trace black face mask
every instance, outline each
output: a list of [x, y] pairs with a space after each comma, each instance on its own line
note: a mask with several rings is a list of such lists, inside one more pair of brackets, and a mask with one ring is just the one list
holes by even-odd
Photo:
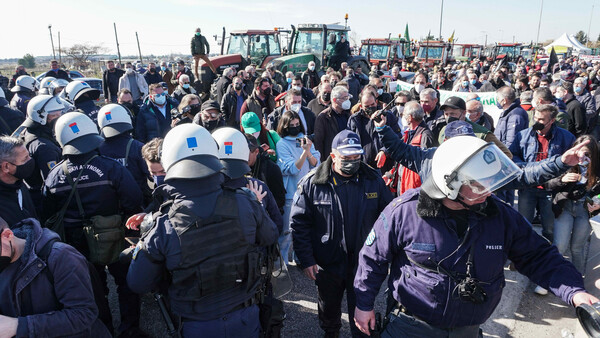
[[15, 173], [12, 175], [18, 179], [24, 179], [29, 178], [32, 174], [35, 168], [35, 164], [34, 160], [30, 158], [26, 163], [19, 165], [13, 164], [12, 162], [11, 164], [15, 165], [16, 169]]
[[540, 122], [536, 122], [533, 126], [532, 124], [532, 129], [536, 131], [540, 131], [544, 129], [545, 128], [545, 124], [544, 124]]
[[269, 96], [271, 93], [271, 88], [269, 88], [271, 87], [267, 88], [263, 90], [262, 89], [262, 94], [265, 96]]
[[301, 133], [302, 130], [300, 126], [296, 126], [294, 127], [289, 127], [288, 126], [287, 131], [290, 136], [295, 136]]
[[[11, 249], [10, 256], [0, 256], [0, 273], [5, 269], [11, 264], [12, 258], [14, 254], [14, 251], [12, 247], [12, 242], [9, 242], [10, 244]], [[1, 253], [1, 246], [0, 248], [0, 255]]]
[[364, 110], [367, 115], [370, 116], [377, 111], [377, 107], [365, 107]]
[[447, 124], [448, 124], [454, 121], [458, 121], [459, 119], [455, 117], [450, 116], [450, 118], [449, 116], [446, 120]]
[[234, 85], [234, 89], [237, 91], [241, 90], [243, 86], [243, 84], [239, 83], [238, 83]]
[[331, 98], [331, 93], [329, 92], [325, 92], [327, 93], [323, 93], [322, 98], [322, 100], [326, 102], [330, 102]]
[[203, 124], [206, 129], [210, 131], [214, 130], [217, 127], [219, 120], [212, 120], [208, 121], [203, 121]]
[[128, 102], [124, 102], [120, 104], [125, 107], [131, 112], [133, 111], [133, 109], [134, 105], [132, 103]]
[[340, 170], [343, 174], [348, 175], [353, 175], [359, 170], [361, 161], [360, 158], [359, 159], [353, 160], [341, 160], [340, 163]]

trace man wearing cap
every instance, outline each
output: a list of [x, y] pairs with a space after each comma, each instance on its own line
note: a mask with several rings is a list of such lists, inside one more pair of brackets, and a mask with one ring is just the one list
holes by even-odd
[[226, 125], [225, 121], [222, 116], [219, 104], [214, 100], [207, 100], [202, 104], [201, 108], [201, 112], [194, 116], [193, 123], [202, 126], [211, 132], [217, 128], [221, 127]]
[[104, 137], [104, 141], [99, 148], [99, 153], [104, 156], [112, 158], [116, 160], [129, 170], [138, 185], [145, 196], [149, 198], [151, 192], [148, 186], [148, 179], [150, 176], [148, 169], [142, 155], [142, 148], [144, 144], [134, 139], [131, 135], [133, 127], [129, 113], [123, 106], [116, 104], [108, 104], [101, 108], [98, 115], [98, 125], [100, 129], [100, 134]]
[[139, 112], [136, 117], [135, 134], [136, 138], [143, 143], [147, 142], [156, 137], [163, 137], [171, 128], [171, 110], [177, 107], [177, 103], [169, 96], [167, 94], [159, 84], [152, 84], [150, 87], [150, 91], [149, 100], [141, 107]]
[[[180, 329], [183, 337], [257, 337], [260, 331], [258, 302], [259, 298], [258, 287], [261, 278], [260, 265], [262, 247], [274, 244], [277, 239], [277, 228], [253, 194], [245, 191], [224, 189], [223, 165], [219, 160], [219, 151], [216, 143], [207, 130], [195, 124], [184, 124], [175, 127], [167, 134], [163, 142], [161, 162], [166, 171], [165, 183], [159, 187], [173, 203], [163, 206], [159, 214], [155, 215], [151, 229], [144, 235], [136, 247], [127, 277], [128, 284], [136, 292], [142, 294], [155, 289], [163, 280], [165, 268], [171, 273], [168, 282], [171, 312], [180, 318], [182, 325]], [[234, 151], [236, 144], [231, 145], [225, 152]]]
[[[98, 150], [103, 140], [95, 123], [84, 114], [77, 112], [71, 112], [61, 116], [56, 122], [55, 131], [57, 141], [61, 146], [64, 160], [56, 164], [47, 176], [43, 190], [43, 220], [47, 220], [67, 205], [64, 215], [64, 241], [82, 253], [88, 260], [92, 259], [88, 240], [84, 228], [89, 229], [91, 222], [109, 219], [116, 221], [110, 223], [116, 231], [107, 234], [109, 241], [101, 245], [113, 245], [112, 238], [123, 225], [117, 215], [127, 217], [141, 211], [142, 193], [129, 171], [122, 165], [113, 159], [99, 155]], [[95, 263], [94, 265], [105, 286], [107, 276], [105, 270], [107, 266], [117, 285], [121, 318], [121, 324], [117, 331], [118, 334], [129, 334], [138, 332], [140, 307], [139, 298], [128, 289], [125, 281], [127, 265], [117, 261], [106, 265]], [[118, 237], [115, 238], [116, 249], [120, 251]], [[112, 322], [108, 321], [104, 324], [112, 329]], [[77, 184], [76, 189], [72, 189], [75, 181]], [[105, 294], [108, 295], [108, 287], [105, 287]], [[92, 231], [97, 231], [94, 225]]]
[[358, 135], [348, 130], [344, 130], [337, 134], [331, 145], [332, 151], [328, 159], [300, 180], [293, 202], [290, 219], [294, 248], [304, 273], [310, 279], [315, 281], [318, 291], [318, 309], [320, 326], [325, 332], [325, 337], [338, 337], [341, 326], [341, 302], [346, 289], [351, 329], [354, 337], [362, 335], [354, 325], [353, 315], [355, 300], [352, 284], [357, 265], [357, 255], [380, 212], [392, 199], [391, 194], [377, 171], [365, 164], [361, 159], [363, 151]]
[[[499, 141], [495, 135], [491, 131], [480, 125], [474, 122], [466, 120], [466, 106], [465, 101], [461, 98], [453, 96], [448, 98], [440, 108], [443, 112], [447, 123], [454, 121], [464, 121], [471, 126], [471, 129], [476, 136], [488, 142], [494, 142], [502, 152], [506, 154], [510, 158], [512, 158], [512, 154], [505, 144]], [[440, 131], [438, 139], [439, 145], [446, 139], [451, 137], [445, 135], [447, 127], [446, 124]]]
[[42, 189], [45, 180], [51, 170], [61, 158], [61, 148], [54, 138], [53, 133], [53, 128], [56, 121], [61, 115], [64, 107], [60, 99], [49, 95], [40, 95], [33, 98], [28, 106], [28, 111], [27, 118], [22, 125], [27, 128], [20, 133], [19, 138], [23, 140], [24, 144], [33, 160], [34, 165], [32, 174], [24, 179], [29, 188], [31, 197], [36, 207], [36, 211], [38, 215], [42, 215]]

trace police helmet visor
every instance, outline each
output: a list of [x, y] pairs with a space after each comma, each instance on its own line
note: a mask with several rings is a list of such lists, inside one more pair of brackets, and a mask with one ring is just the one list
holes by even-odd
[[230, 159], [226, 160], [220, 160], [224, 168], [223, 171], [227, 176], [233, 179], [240, 178], [252, 171], [251, 169], [246, 161], [234, 159]]
[[63, 147], [62, 152], [63, 155], [79, 155], [88, 153], [98, 148], [103, 141], [104, 140], [102, 136], [95, 134], [89, 134], [77, 138], [72, 140]]
[[132, 125], [128, 123], [113, 123], [102, 128], [101, 133], [103, 137], [108, 138], [114, 137], [124, 133], [133, 129]]
[[[493, 143], [487, 143], [460, 165], [454, 172], [461, 185], [468, 188], [467, 193], [462, 188], [458, 194], [464, 199], [471, 200], [480, 199], [482, 195], [486, 195], [500, 188], [511, 181], [521, 173], [521, 169], [510, 159]], [[446, 178], [451, 179], [452, 177]]]
[[191, 179], [207, 177], [215, 174], [219, 172], [223, 169], [223, 166], [217, 157], [210, 155], [197, 155], [185, 158], [171, 165], [166, 174], [165, 181], [172, 179]]

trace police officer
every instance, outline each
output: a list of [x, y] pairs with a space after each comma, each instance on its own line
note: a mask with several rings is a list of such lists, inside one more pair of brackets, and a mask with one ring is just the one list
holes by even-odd
[[6, 98], [4, 91], [0, 87], [0, 135], [11, 135], [21, 124], [24, 120], [24, 117], [22, 113], [9, 107], [9, 103]]
[[100, 97], [100, 91], [91, 87], [87, 82], [76, 80], [69, 83], [65, 88], [66, 99], [70, 101], [76, 108], [84, 112], [88, 117], [94, 121], [96, 121], [99, 108], [96, 106], [95, 101]]
[[163, 205], [160, 216], [155, 218], [151, 229], [143, 235], [133, 254], [133, 258], [127, 277], [129, 286], [136, 292], [141, 294], [156, 288], [162, 278], [165, 267], [170, 273], [169, 295], [172, 313], [181, 319], [183, 337], [257, 337], [260, 329], [258, 308], [256, 304], [257, 290], [260, 280], [260, 247], [275, 244], [278, 236], [277, 229], [255, 197], [243, 191], [222, 188], [224, 177], [216, 143], [206, 129], [195, 124], [183, 124], [172, 129], [166, 136], [163, 143], [161, 161], [167, 173], [164, 184], [158, 188], [168, 192], [171, 205]]
[[[62, 116], [57, 120], [55, 128], [56, 139], [62, 148], [62, 155], [66, 158], [54, 167], [47, 176], [43, 193], [43, 209], [46, 219], [57, 212], [68, 202], [68, 206], [64, 215], [64, 226], [65, 242], [73, 246], [90, 260], [90, 243], [84, 232], [84, 227], [89, 228], [88, 224], [92, 218], [100, 216], [109, 217], [120, 215], [127, 217], [141, 210], [142, 194], [133, 177], [125, 167], [113, 159], [99, 155], [98, 149], [103, 141], [94, 122], [84, 114], [77, 112], [71, 112]], [[128, 266], [118, 262], [108, 264], [108, 269], [116, 281], [121, 317], [121, 324], [116, 334], [137, 334], [139, 330], [139, 297], [128, 289], [125, 278]], [[106, 284], [105, 265], [94, 264], [102, 281]], [[104, 324], [111, 329], [113, 324], [110, 320]], [[75, 190], [72, 182], [78, 182]], [[75, 196], [69, 197], [72, 190]], [[109, 289], [105, 286], [105, 295]]]
[[27, 108], [27, 117], [23, 125], [26, 129], [22, 131], [19, 135], [34, 161], [35, 165], [32, 175], [26, 178], [25, 181], [29, 187], [31, 197], [36, 207], [36, 211], [38, 215], [42, 215], [42, 189], [44, 182], [50, 171], [60, 160], [61, 156], [61, 148], [54, 138], [53, 134], [53, 127], [58, 118], [60, 117], [64, 106], [59, 98], [49, 95], [38, 95], [31, 100]]
[[492, 192], [518, 176], [521, 171], [496, 145], [471, 136], [458, 136], [444, 142], [432, 158], [431, 174], [421, 188], [409, 190], [386, 207], [374, 225], [361, 250], [354, 286], [356, 294], [355, 323], [365, 333], [374, 328], [375, 317], [373, 305], [381, 284], [387, 276], [390, 262], [390, 290], [394, 300], [389, 323], [381, 337], [479, 337], [479, 326], [489, 318], [500, 301], [504, 284], [503, 271], [507, 258], [513, 261], [517, 270], [573, 306], [598, 302], [597, 298], [585, 292], [582, 277], [572, 264], [563, 258], [557, 249], [536, 233], [526, 219], [510, 206], [500, 201]]
[[52, 92], [51, 83], [57, 79], [51, 76], [45, 76], [40, 82], [40, 89], [38, 95], [52, 95]]
[[98, 115], [98, 124], [101, 134], [104, 138], [104, 142], [100, 145], [99, 150], [100, 154], [114, 159], [118, 161], [129, 170], [132, 175], [145, 196], [150, 196], [151, 193], [148, 184], [149, 173], [145, 162], [142, 156], [142, 148], [144, 144], [132, 138], [131, 133], [133, 127], [130, 112], [124, 107], [118, 104], [107, 104], [100, 109]]
[[36, 92], [39, 88], [39, 82], [34, 78], [28, 75], [21, 75], [16, 79], [15, 86], [11, 88], [11, 92], [15, 93], [10, 103], [10, 106], [12, 109], [19, 110], [25, 117], [27, 112], [27, 106], [29, 102], [36, 94]]
[[379, 173], [361, 160], [363, 151], [358, 135], [348, 130], [344, 130], [337, 134], [332, 143], [332, 152], [327, 160], [300, 180], [293, 202], [290, 218], [294, 250], [305, 275], [316, 283], [319, 297], [318, 308], [320, 326], [325, 332], [325, 337], [338, 337], [341, 326], [341, 301], [346, 290], [351, 329], [354, 337], [363, 336], [353, 322], [353, 312], [355, 300], [352, 284], [357, 265], [358, 253], [377, 216], [392, 199], [391, 195]]
[[[211, 134], [219, 148], [219, 158], [224, 168], [225, 179], [224, 186], [233, 189], [240, 189], [248, 186], [261, 192], [265, 195], [262, 200], [266, 210], [272, 221], [276, 224], [279, 234], [281, 234], [283, 227], [283, 219], [274, 197], [267, 184], [257, 179], [247, 176], [251, 171], [248, 161], [250, 150], [247, 140], [243, 133], [236, 129], [231, 127], [224, 127], [216, 130]], [[261, 326], [265, 337], [280, 337], [281, 331], [285, 314], [283, 310], [283, 304], [280, 300], [273, 298], [273, 290], [270, 278], [265, 279], [265, 296], [259, 306], [260, 310]], [[279, 249], [274, 245], [266, 252], [272, 255], [271, 260], [275, 262], [279, 260]]]

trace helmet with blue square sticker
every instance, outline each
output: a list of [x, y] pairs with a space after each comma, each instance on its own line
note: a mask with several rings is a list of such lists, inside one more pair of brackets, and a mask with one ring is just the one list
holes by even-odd
[[223, 127], [215, 130], [212, 135], [218, 146], [219, 158], [224, 167], [224, 173], [231, 178], [239, 178], [250, 172], [251, 170], [248, 164], [249, 152], [250, 154], [247, 140], [243, 133], [236, 129], [231, 127]]

